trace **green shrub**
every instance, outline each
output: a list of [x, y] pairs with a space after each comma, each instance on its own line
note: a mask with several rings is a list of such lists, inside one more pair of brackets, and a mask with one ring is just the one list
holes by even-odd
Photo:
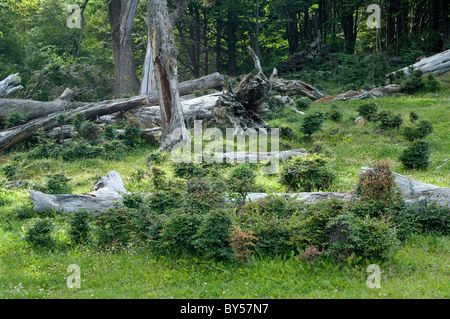
[[431, 123], [429, 121], [425, 120], [421, 120], [414, 126], [406, 126], [403, 130], [403, 135], [407, 140], [412, 141], [423, 139], [433, 132], [433, 127]]
[[69, 235], [72, 241], [76, 244], [80, 244], [87, 241], [90, 229], [89, 222], [91, 216], [88, 212], [84, 211], [78, 211], [70, 214], [69, 217]]
[[17, 110], [11, 110], [7, 115], [5, 119], [5, 125], [4, 123], [5, 128], [9, 128], [17, 126], [22, 124], [26, 122], [25, 117], [22, 113]]
[[202, 217], [201, 215], [189, 212], [179, 212], [181, 213], [171, 215], [164, 224], [161, 230], [160, 248], [166, 249], [173, 252], [182, 253], [196, 253], [194, 242], [196, 234], [202, 223]]
[[42, 219], [40, 218], [35, 221], [33, 226], [26, 231], [25, 238], [26, 242], [35, 247], [50, 247], [54, 245], [54, 242], [51, 236], [51, 233], [54, 227], [52, 222], [48, 219]]
[[220, 193], [213, 189], [211, 185], [208, 181], [195, 177], [186, 182], [186, 193], [182, 205], [185, 211], [197, 212], [205, 212], [215, 208], [224, 201], [224, 197], [223, 193]]
[[338, 260], [343, 261], [352, 256], [361, 257], [370, 260], [385, 260], [389, 258], [393, 248], [397, 245], [398, 241], [396, 235], [395, 228], [385, 219], [379, 219], [366, 216], [362, 218], [349, 213], [348, 212], [331, 219], [326, 227], [327, 245], [327, 253]]
[[301, 250], [311, 245], [321, 248], [325, 247], [327, 239], [325, 230], [327, 225], [331, 219], [343, 213], [346, 209], [346, 205], [342, 200], [335, 199], [321, 201], [313, 204], [307, 205], [304, 210], [299, 212], [293, 219], [291, 226], [295, 231], [293, 231], [290, 237], [290, 241]]
[[251, 192], [254, 187], [254, 183], [256, 176], [254, 170], [251, 165], [247, 164], [238, 164], [231, 172], [227, 182], [230, 191], [237, 194], [241, 202], [244, 202], [247, 194]]
[[378, 120], [378, 108], [376, 104], [377, 103], [371, 102], [370, 103], [366, 103], [359, 106], [358, 109], [358, 114], [367, 120], [370, 121], [374, 122]]
[[9, 180], [13, 180], [18, 179], [21, 174], [23, 174], [23, 170], [19, 165], [17, 162], [12, 162], [14, 163], [3, 165], [1, 168], [2, 172], [6, 177]]
[[74, 126], [75, 132], [76, 130], [81, 138], [81, 129], [84, 122], [86, 121], [85, 116], [83, 113], [79, 113], [79, 112], [75, 114], [73, 118], [72, 125]]
[[303, 120], [301, 127], [301, 131], [306, 135], [310, 137], [314, 133], [320, 130], [324, 120], [324, 116], [320, 111], [316, 111], [312, 114], [306, 115]]
[[166, 190], [157, 190], [147, 197], [145, 201], [145, 206], [146, 206], [153, 211], [159, 214], [168, 214], [173, 210], [181, 206], [182, 200], [184, 194], [181, 190], [170, 189]]
[[62, 151], [61, 154], [62, 159], [66, 161], [74, 161], [81, 158], [89, 158], [102, 157], [106, 155], [105, 148], [100, 145], [92, 145], [87, 141], [83, 139], [74, 140], [69, 142]]
[[141, 135], [142, 133], [142, 126], [138, 118], [135, 116], [127, 113], [126, 116], [126, 122], [124, 132], [124, 141], [126, 145], [131, 146], [135, 146], [141, 143], [142, 141]]
[[73, 191], [68, 183], [71, 179], [64, 176], [66, 175], [62, 174], [49, 174], [48, 176], [47, 174], [47, 179], [45, 187], [46, 193], [53, 194], [69, 194]]
[[432, 72], [429, 72], [425, 78], [424, 83], [424, 87], [425, 91], [430, 92], [437, 92], [441, 90], [442, 89], [442, 85], [441, 84], [436, 77]]
[[299, 98], [295, 98], [295, 108], [299, 110], [305, 110], [310, 106], [312, 102], [311, 99], [310, 99], [306, 97], [297, 97]]
[[426, 200], [422, 200], [414, 207], [409, 208], [409, 213], [412, 217], [414, 225], [417, 231], [424, 233], [434, 233], [439, 235], [448, 236], [450, 233], [450, 208], [448, 204], [445, 206], [441, 206], [434, 202], [430, 202]]
[[428, 142], [422, 140], [418, 140], [413, 142], [410, 146], [403, 151], [399, 158], [399, 159], [406, 168], [415, 169], [420, 169], [428, 167], [429, 163], [429, 159], [430, 153], [429, 146]]
[[181, 178], [190, 179], [196, 177], [203, 177], [207, 175], [207, 171], [203, 169], [203, 163], [183, 162], [172, 162], [172, 166], [173, 170], [175, 176]]
[[144, 202], [143, 196], [141, 194], [137, 193], [127, 193], [129, 194], [124, 194], [122, 195], [123, 199], [123, 203], [125, 207], [130, 208], [140, 208], [140, 207]]
[[280, 183], [286, 186], [295, 190], [312, 191], [313, 189], [322, 190], [331, 187], [335, 179], [335, 175], [327, 169], [327, 161], [321, 154], [314, 154], [298, 157], [292, 157], [288, 159], [281, 165], [280, 178]]
[[110, 125], [109, 125], [105, 127], [103, 133], [103, 137], [107, 140], [111, 140], [111, 141], [116, 139], [117, 137], [117, 135], [114, 127]]
[[129, 243], [131, 236], [131, 223], [130, 223], [127, 209], [110, 209], [99, 212], [94, 223], [95, 224], [94, 233], [98, 246], [115, 247], [124, 247]]
[[412, 111], [411, 113], [410, 111], [409, 117], [411, 122], [415, 124], [419, 117], [419, 116], [416, 112]]
[[419, 69], [415, 69], [417, 70], [410, 70], [412, 71], [411, 75], [407, 77], [402, 81], [401, 85], [401, 89], [403, 92], [410, 93], [414, 93], [423, 89], [424, 85], [424, 83], [422, 78], [423, 72]]
[[195, 247], [207, 258], [218, 260], [223, 260], [230, 259], [233, 253], [229, 242], [229, 237], [232, 230], [232, 219], [228, 211], [221, 209], [217, 209], [206, 214], [201, 225], [198, 230], [195, 236]]
[[337, 106], [333, 104], [330, 109], [326, 114], [326, 116], [330, 119], [335, 122], [340, 122], [342, 118], [342, 114], [340, 110]]

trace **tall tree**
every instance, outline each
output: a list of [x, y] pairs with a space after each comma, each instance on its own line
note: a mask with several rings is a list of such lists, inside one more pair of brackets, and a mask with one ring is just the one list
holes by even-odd
[[114, 97], [119, 98], [124, 95], [135, 94], [139, 92], [140, 85], [136, 70], [132, 47], [132, 43], [131, 30], [137, 7], [139, 0], [108, 0], [108, 14], [111, 31], [111, 35], [113, 43], [114, 59]]
[[151, 46], [153, 53], [153, 61], [156, 71], [156, 82], [158, 90], [162, 125], [162, 136], [160, 150], [169, 149], [178, 143], [183, 141], [188, 142], [190, 141], [186, 128], [182, 111], [178, 86], [177, 61], [178, 51], [175, 44], [173, 28], [175, 23], [185, 10], [190, 0], [175, 0], [176, 7], [170, 16], [167, 7], [167, 0], [147, 0], [149, 32], [148, 36], [151, 40]]

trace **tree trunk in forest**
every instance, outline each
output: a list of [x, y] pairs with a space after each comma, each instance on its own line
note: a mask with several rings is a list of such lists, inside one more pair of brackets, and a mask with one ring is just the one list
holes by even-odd
[[151, 40], [153, 55], [153, 60], [156, 70], [156, 83], [158, 88], [158, 92], [161, 112], [163, 136], [161, 141], [160, 150], [169, 149], [182, 141], [188, 142], [190, 141], [184, 121], [178, 88], [177, 61], [177, 50], [174, 39], [173, 26], [169, 16], [166, 0], [147, 0], [147, 4], [149, 28], [149, 36]]
[[131, 0], [127, 1], [123, 0], [110, 0], [108, 3], [108, 14], [111, 31], [111, 36], [113, 44], [114, 60], [114, 98], [120, 98], [126, 95], [133, 95], [139, 92], [140, 83], [136, 71], [132, 48], [132, 44], [131, 29], [137, 6], [139, 0]]
[[228, 64], [227, 73], [230, 75], [236, 75], [236, 30], [236, 25], [234, 16], [232, 11], [228, 11], [227, 15], [226, 28], [226, 40], [227, 44]]

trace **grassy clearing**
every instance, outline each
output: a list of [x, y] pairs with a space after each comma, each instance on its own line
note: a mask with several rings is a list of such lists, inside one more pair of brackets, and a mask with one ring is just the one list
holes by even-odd
[[[217, 263], [186, 256], [161, 256], [149, 250], [131, 246], [122, 251], [103, 251], [90, 245], [74, 247], [67, 242], [67, 220], [62, 216], [49, 214], [56, 222], [55, 238], [59, 244], [51, 251], [31, 249], [23, 240], [25, 231], [35, 218], [45, 216], [33, 212], [26, 187], [0, 191], [0, 298], [449, 298], [449, 241], [447, 237], [429, 236], [415, 236], [400, 245], [390, 261], [378, 263], [382, 270], [381, 289], [369, 289], [366, 284], [366, 262], [351, 259], [341, 265], [322, 257], [316, 258], [312, 272], [308, 263], [291, 256], [279, 256], [272, 258], [253, 256], [248, 263], [227, 262]], [[281, 138], [280, 149], [303, 148], [309, 150], [318, 149], [330, 159], [330, 168], [338, 175], [338, 182], [329, 190], [346, 191], [355, 189], [361, 167], [370, 165], [376, 159], [391, 160], [394, 171], [423, 182], [450, 188], [450, 131], [448, 127], [450, 116], [449, 92], [445, 91], [438, 94], [402, 95], [376, 100], [379, 110], [390, 110], [395, 114], [400, 113], [406, 123], [412, 110], [418, 113], [420, 118], [431, 122], [435, 130], [428, 138], [431, 145], [431, 164], [427, 170], [405, 170], [397, 159], [401, 152], [409, 143], [396, 129], [389, 129], [378, 135], [374, 122], [360, 128], [354, 124], [358, 106], [364, 101], [345, 101], [311, 105], [306, 112], [326, 111], [335, 103], [344, 115], [341, 122], [325, 121], [321, 131], [313, 134], [313, 142], [302, 139], [299, 129], [303, 117], [292, 114], [271, 121], [270, 126], [287, 125], [295, 132], [294, 138]], [[146, 159], [154, 148], [142, 146], [129, 152], [123, 160], [83, 159], [70, 162], [54, 159], [33, 160], [24, 165], [22, 178], [30, 183], [42, 181], [47, 174], [63, 172], [69, 179], [74, 193], [89, 192], [97, 178], [112, 170], [119, 172], [124, 179], [125, 187], [131, 191], [150, 192], [152, 186], [148, 179], [136, 179], [137, 170], [146, 170]], [[258, 171], [254, 191], [281, 192], [287, 189], [278, 183], [278, 174], [267, 176]], [[68, 264], [80, 265], [82, 282], [80, 289], [69, 289], [66, 285]], [[27, 152], [19, 149], [0, 158], [0, 165], [11, 163], [15, 155], [20, 157]], [[169, 173], [169, 177], [173, 175], [170, 160], [157, 164]], [[225, 167], [218, 172], [225, 178], [230, 170]], [[26, 219], [17, 217], [26, 214]]]

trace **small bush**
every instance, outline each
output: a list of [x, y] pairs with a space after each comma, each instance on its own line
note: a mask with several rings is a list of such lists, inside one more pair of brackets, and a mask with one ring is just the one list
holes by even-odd
[[450, 234], [450, 206], [441, 206], [434, 202], [430, 202], [426, 200], [422, 200], [414, 207], [409, 208], [409, 213], [411, 216], [416, 230], [422, 233], [432, 233], [440, 235], [447, 236]]
[[431, 123], [429, 121], [425, 120], [421, 120], [416, 126], [406, 126], [403, 130], [403, 135], [407, 140], [412, 141], [423, 139], [433, 132], [433, 127]]
[[299, 110], [305, 110], [310, 106], [312, 102], [311, 99], [310, 99], [306, 97], [300, 97], [295, 99], [295, 108]]
[[358, 107], [358, 114], [364, 118], [369, 121], [376, 122], [378, 119], [378, 108], [376, 104], [377, 103], [372, 102], [371, 103], [367, 103], [363, 104]]
[[183, 207], [185, 211], [198, 212], [205, 212], [217, 207], [221, 202], [222, 204], [224, 198], [222, 193], [217, 192], [207, 181], [194, 177], [186, 182], [186, 194], [183, 203]]
[[46, 193], [53, 194], [69, 194], [73, 191], [68, 183], [71, 179], [67, 178], [64, 174], [49, 174], [51, 175], [47, 175], [47, 179], [45, 187]]
[[419, 116], [416, 112], [412, 111], [411, 113], [410, 111], [409, 117], [411, 122], [415, 124], [419, 117]]
[[89, 220], [91, 215], [85, 211], [78, 211], [73, 213], [69, 217], [69, 235], [72, 240], [75, 244], [80, 244], [84, 242], [88, 239], [89, 231], [90, 231]]
[[314, 189], [321, 190], [331, 187], [335, 179], [335, 175], [327, 169], [327, 160], [319, 154], [315, 154], [298, 157], [291, 157], [282, 164], [280, 175], [280, 183], [296, 190], [300, 189], [308, 192]]
[[317, 111], [312, 114], [310, 114], [304, 117], [301, 127], [301, 131], [306, 135], [310, 137], [314, 133], [320, 130], [324, 120], [324, 115], [319, 111]]
[[25, 236], [25, 240], [30, 244], [35, 247], [49, 247], [53, 246], [54, 242], [51, 236], [51, 233], [53, 229], [53, 224], [50, 220], [46, 219], [37, 219], [32, 227], [28, 229]]
[[401, 85], [401, 89], [402, 91], [410, 94], [419, 91], [424, 88], [424, 83], [422, 78], [423, 72], [419, 69], [415, 69], [417, 70], [412, 70], [412, 72], [410, 76], [406, 77], [406, 79], [402, 81]]
[[231, 246], [233, 250], [233, 258], [238, 261], [246, 260], [247, 262], [252, 252], [251, 247], [256, 246], [254, 242], [258, 240], [254, 235], [252, 231], [247, 229], [248, 230], [243, 231], [239, 228], [235, 228], [230, 234], [230, 240]]
[[202, 223], [202, 217], [198, 214], [187, 212], [181, 212], [178, 214], [174, 214], [168, 218], [162, 228], [161, 233], [160, 247], [173, 252], [182, 253], [196, 253], [194, 242], [196, 234]]
[[356, 194], [363, 200], [367, 200], [371, 199], [375, 200], [390, 201], [394, 199], [397, 195], [393, 172], [392, 171], [389, 162], [383, 160], [376, 162], [374, 166], [360, 175], [356, 191]]
[[240, 201], [244, 202], [247, 195], [254, 187], [254, 182], [256, 175], [253, 168], [248, 164], [238, 164], [231, 172], [227, 182], [230, 192], [237, 193]]
[[141, 143], [142, 141], [141, 135], [142, 133], [142, 126], [137, 117], [130, 114], [126, 114], [126, 122], [124, 132], [124, 141], [126, 145], [131, 146], [135, 146]]
[[7, 115], [5, 119], [5, 128], [9, 128], [17, 126], [22, 124], [25, 123], [25, 116], [20, 112], [16, 110], [11, 110]]
[[335, 122], [340, 122], [342, 118], [342, 114], [340, 110], [337, 106], [333, 104], [330, 109], [326, 114], [328, 118]]
[[229, 236], [232, 230], [232, 219], [229, 213], [225, 210], [221, 209], [217, 209], [206, 214], [201, 225], [196, 234], [195, 243], [196, 248], [207, 258], [211, 258], [217, 260], [223, 260], [230, 259], [232, 255], [232, 250], [229, 241]]
[[203, 168], [202, 163], [200, 164], [195, 163], [191, 162], [182, 162], [178, 163], [176, 162], [172, 162], [172, 166], [173, 170], [175, 176], [181, 178], [190, 179], [196, 177], [202, 177], [206, 176], [207, 172]]
[[125, 209], [109, 209], [104, 211], [99, 212], [94, 223], [96, 227], [94, 228], [94, 232], [96, 240], [98, 245], [102, 246], [111, 247], [123, 247], [127, 245], [130, 240], [131, 226], [128, 215], [128, 211]]
[[442, 85], [441, 84], [436, 77], [432, 72], [429, 72], [425, 78], [424, 83], [424, 87], [425, 91], [430, 92], [437, 92], [441, 90], [442, 89]]
[[392, 250], [398, 242], [395, 230], [389, 222], [385, 219], [379, 219], [366, 216], [362, 218], [347, 212], [332, 219], [328, 224], [326, 228], [326, 235], [328, 239], [327, 244], [327, 253], [337, 259], [343, 261], [353, 255], [371, 260], [384, 260], [388, 259]]
[[406, 168], [415, 169], [420, 169], [428, 167], [429, 163], [429, 159], [430, 153], [429, 146], [428, 142], [423, 140], [419, 140], [413, 142], [408, 148], [403, 151], [399, 158], [399, 159]]
[[140, 208], [140, 207], [144, 202], [144, 200], [141, 194], [135, 193], [127, 193], [129, 194], [124, 194], [122, 195], [123, 199], [123, 203], [125, 207], [130, 208]]

